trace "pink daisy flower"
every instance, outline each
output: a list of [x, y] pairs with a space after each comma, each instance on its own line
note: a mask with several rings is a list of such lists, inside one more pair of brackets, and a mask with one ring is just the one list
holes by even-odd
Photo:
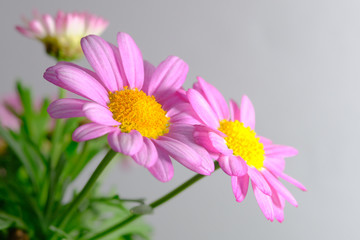
[[81, 44], [85, 57], [95, 72], [70, 63], [61, 62], [46, 70], [44, 78], [52, 83], [84, 98], [80, 99], [67, 98], [57, 100], [50, 105], [48, 111], [52, 118], [87, 117], [91, 122], [77, 128], [73, 134], [73, 141], [87, 141], [107, 134], [109, 144], [113, 150], [130, 156], [139, 164], [147, 168], [160, 181], [169, 181], [173, 175], [173, 168], [169, 155], [188, 168], [201, 174], [208, 175], [214, 171], [214, 163], [206, 150], [195, 143], [193, 136], [195, 118], [185, 110], [192, 108], [182, 95], [178, 92], [185, 80], [188, 70], [188, 65], [182, 60], [174, 56], [170, 56], [156, 67], [143, 60], [142, 55], [132, 38], [127, 33], [119, 33], [117, 36], [118, 48], [97, 36], [91, 35], [81, 39]]
[[252, 104], [250, 100], [247, 96], [243, 96], [240, 107], [231, 99], [229, 108], [224, 98], [216, 88], [199, 77], [198, 82], [194, 84], [194, 89], [187, 90], [187, 97], [193, 109], [201, 120], [203, 125], [197, 125], [194, 135], [197, 143], [203, 146], [216, 157], [217, 161], [224, 172], [231, 176], [232, 186], [233, 192], [237, 201], [242, 202], [246, 196], [250, 178], [255, 196], [260, 207], [266, 218], [272, 221], [276, 219], [281, 223], [284, 218], [284, 208], [286, 199], [292, 205], [297, 206], [296, 200], [278, 179], [281, 178], [291, 183], [306, 192], [305, 187], [299, 182], [284, 173], [285, 162], [283, 158], [297, 155], [297, 150], [289, 146], [277, 145], [273, 144], [269, 139], [256, 135], [255, 131], [255, 112]]
[[59, 60], [73, 60], [81, 57], [82, 53], [80, 43], [81, 38], [90, 34], [100, 35], [105, 30], [108, 25], [108, 22], [102, 18], [85, 12], [79, 12], [65, 13], [59, 10], [55, 18], [48, 14], [41, 15], [35, 11], [33, 20], [24, 19], [25, 26], [16, 26], [16, 29], [22, 34], [27, 37], [40, 40], [45, 46], [47, 53]]

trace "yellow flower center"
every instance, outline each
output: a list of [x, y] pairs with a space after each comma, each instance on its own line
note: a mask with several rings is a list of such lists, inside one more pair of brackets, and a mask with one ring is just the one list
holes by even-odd
[[136, 89], [129, 89], [126, 86], [122, 91], [109, 92], [109, 98], [110, 102], [108, 106], [113, 115], [113, 119], [121, 123], [120, 128], [122, 132], [129, 132], [132, 130], [136, 130], [140, 132], [142, 136], [155, 139], [169, 132], [169, 122], [170, 118], [166, 116], [166, 111], [163, 110], [161, 105], [156, 101], [155, 97], [146, 95], [143, 91]]
[[220, 126], [218, 130], [227, 135], [224, 138], [229, 149], [233, 150], [233, 154], [236, 156], [239, 156], [245, 160], [248, 166], [253, 167], [259, 170], [263, 167], [263, 163], [265, 158], [265, 153], [263, 144], [259, 142], [259, 138], [257, 137], [255, 132], [249, 127], [245, 127], [243, 123], [237, 120], [233, 121], [223, 120], [220, 122]]

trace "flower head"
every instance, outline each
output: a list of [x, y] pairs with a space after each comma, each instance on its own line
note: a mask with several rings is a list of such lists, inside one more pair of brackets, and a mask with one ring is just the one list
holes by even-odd
[[305, 191], [306, 189], [301, 183], [287, 175], [283, 172], [285, 165], [284, 158], [297, 155], [297, 150], [289, 146], [277, 145], [273, 144], [269, 139], [259, 136], [255, 132], [255, 112], [252, 104], [247, 96], [243, 96], [240, 108], [234, 101], [230, 101], [230, 109], [224, 98], [218, 90], [201, 78], [198, 78], [198, 82], [194, 84], [194, 89], [189, 89], [187, 93], [188, 100], [199, 119], [201, 119], [202, 124], [196, 127], [194, 134], [196, 142], [204, 147], [215, 156], [220, 166], [224, 172], [231, 176], [232, 186], [235, 197], [239, 203], [246, 197], [250, 178], [256, 199], [262, 211], [267, 219], [272, 221], [276, 218], [279, 222], [283, 222], [285, 200], [297, 207], [297, 202], [290, 192], [285, 188], [278, 178], [282, 178]]
[[16, 29], [22, 34], [27, 37], [40, 40], [45, 46], [47, 53], [59, 60], [72, 60], [82, 57], [82, 52], [80, 42], [81, 38], [90, 34], [100, 35], [106, 28], [109, 22], [102, 18], [85, 12], [79, 12], [65, 13], [59, 10], [55, 18], [48, 14], [41, 15], [34, 11], [34, 18], [31, 20], [24, 19], [25, 26], [16, 26]]
[[87, 36], [80, 41], [84, 54], [94, 71], [86, 69], [74, 64], [61, 62], [45, 71], [44, 78], [54, 84], [78, 95], [86, 99], [78, 99], [68, 98], [57, 100], [50, 105], [48, 111], [53, 118], [87, 117], [91, 122], [76, 129], [72, 136], [75, 141], [84, 141], [99, 137], [107, 134], [109, 144], [113, 150], [130, 156], [139, 164], [144, 166], [157, 178], [162, 181], [169, 181], [173, 175], [173, 168], [169, 155], [173, 158], [191, 170], [206, 175], [210, 174], [214, 169], [214, 164], [207, 151], [195, 143], [193, 135], [194, 124], [199, 122], [191, 113], [191, 107], [187, 100], [184, 92], [181, 88], [188, 71], [188, 66], [184, 61], [174, 56], [170, 56], [156, 67], [143, 59], [140, 51], [131, 37], [125, 33], [119, 33], [117, 37], [118, 47], [117, 47], [94, 35]]

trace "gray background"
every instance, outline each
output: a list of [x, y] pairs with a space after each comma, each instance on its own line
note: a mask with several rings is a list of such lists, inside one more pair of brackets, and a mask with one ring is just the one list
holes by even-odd
[[[235, 203], [229, 177], [220, 171], [206, 178], [171, 201], [157, 209], [155, 214], [145, 219], [155, 227], [154, 239], [327, 239], [359, 239], [359, 166], [359, 151], [360, 83], [360, 1], [332, 1], [328, 0], [278, 1], [274, 0], [228, 1], [70, 1], [5, 1], [0, 2], [1, 56], [1, 96], [13, 90], [14, 79], [20, 77], [27, 84], [32, 86], [38, 95], [56, 93], [56, 88], [41, 78], [44, 70], [56, 62], [44, 54], [41, 43], [24, 38], [14, 30], [14, 24], [21, 24], [20, 15], [30, 16], [32, 9], [54, 14], [57, 9], [71, 10], [86, 10], [109, 19], [110, 25], [102, 37], [115, 44], [117, 31], [124, 31], [131, 34], [142, 51], [144, 57], [156, 64], [169, 55], [177, 55], [184, 59], [191, 67], [185, 87], [190, 87], [195, 80], [195, 76], [200, 75], [215, 86], [227, 97], [240, 101], [242, 94], [247, 94], [255, 105], [257, 117], [257, 133], [272, 139], [275, 143], [292, 145], [299, 149], [299, 156], [287, 160], [286, 172], [308, 186], [308, 192], [304, 193], [289, 184], [285, 184], [299, 201], [299, 207], [295, 208], [288, 204], [285, 209], [285, 221], [281, 224], [268, 222], [259, 210], [251, 190], [243, 203]], [[133, 164], [125, 169], [117, 163], [105, 179], [104, 192], [114, 186], [124, 197], [145, 197], [151, 201], [162, 195], [193, 174], [177, 163], [173, 180], [165, 184], [159, 182], [144, 169]], [[86, 178], [86, 173], [77, 184], [82, 185]], [[80, 61], [80, 65], [87, 66], [86, 61]]]

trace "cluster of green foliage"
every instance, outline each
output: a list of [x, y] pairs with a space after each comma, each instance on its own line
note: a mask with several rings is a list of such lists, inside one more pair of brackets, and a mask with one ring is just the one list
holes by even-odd
[[[64, 201], [64, 197], [70, 186], [93, 158], [107, 150], [106, 139], [101, 138], [81, 143], [73, 142], [71, 136], [75, 128], [84, 123], [84, 118], [74, 118], [67, 120], [54, 120], [49, 117], [47, 110], [50, 100], [46, 98], [42, 100], [41, 107], [36, 108], [32, 97], [31, 90], [18, 83], [17, 91], [24, 110], [20, 113], [7, 106], [10, 111], [21, 120], [21, 125], [18, 131], [5, 128], [0, 124], [0, 138], [4, 145], [0, 155], [0, 239], [50, 239], [54, 240], [63, 239], [86, 239], [86, 235], [91, 235], [116, 223], [129, 216], [131, 212], [128, 207], [129, 201], [142, 204], [144, 200], [130, 200], [120, 199], [118, 195], [108, 196], [103, 196], [97, 192], [98, 186], [87, 196], [86, 201], [82, 202], [64, 228], [59, 229], [59, 223], [68, 209], [70, 203]], [[114, 232], [103, 239], [121, 239], [125, 240], [138, 239], [148, 239], [152, 229], [140, 219]], [[74, 191], [74, 198], [78, 192]]]

